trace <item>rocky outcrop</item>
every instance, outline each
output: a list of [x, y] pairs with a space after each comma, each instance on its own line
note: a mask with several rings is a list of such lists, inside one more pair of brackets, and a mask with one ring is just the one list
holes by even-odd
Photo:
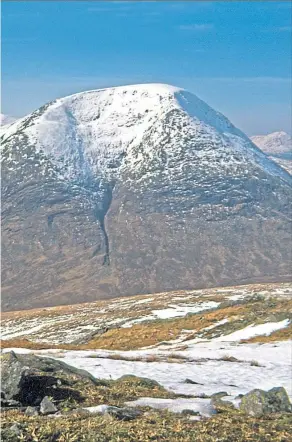
[[286, 390], [282, 387], [277, 387], [267, 391], [256, 389], [251, 391], [247, 394], [243, 396], [241, 400], [240, 407], [241, 410], [252, 416], [260, 417], [265, 414], [274, 413], [288, 412], [288, 413], [292, 411], [292, 407], [288, 396]]
[[[156, 382], [149, 379], [132, 376], [125, 376], [116, 381], [108, 381], [95, 378], [87, 372], [53, 359], [40, 357], [29, 354], [19, 355], [12, 351], [1, 355], [1, 379], [2, 383], [1, 402], [1, 408], [4, 412], [12, 409], [19, 412], [23, 423], [23, 417], [32, 418], [36, 417], [55, 418], [74, 415], [87, 416], [92, 413], [106, 415], [122, 421], [134, 420], [143, 414], [139, 409], [129, 407], [106, 404], [94, 406], [88, 406], [88, 401], [92, 402], [108, 395], [108, 399], [113, 398], [121, 399], [121, 392], [116, 385], [121, 385], [124, 393], [129, 389], [131, 397], [133, 393], [133, 386], [140, 390], [155, 389], [162, 392], [166, 391]], [[23, 424], [16, 424], [12, 426], [6, 426], [2, 433], [3, 440], [9, 441], [21, 434]], [[115, 393], [111, 395], [111, 388], [117, 389]]]
[[59, 401], [71, 397], [80, 402], [82, 401], [82, 392], [74, 390], [73, 385], [76, 380], [82, 380], [93, 385], [107, 385], [106, 381], [96, 379], [92, 375], [85, 371], [68, 365], [62, 362], [49, 358], [42, 358], [32, 355], [17, 355], [13, 351], [1, 355], [1, 385], [3, 398], [1, 399], [3, 407], [8, 407], [13, 408], [31, 406], [41, 406], [41, 410], [49, 408], [47, 396], [52, 397]]

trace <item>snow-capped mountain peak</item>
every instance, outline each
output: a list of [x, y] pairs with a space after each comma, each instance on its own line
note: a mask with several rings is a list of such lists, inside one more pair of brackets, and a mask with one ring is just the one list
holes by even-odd
[[251, 137], [251, 140], [262, 150], [266, 153], [271, 155], [275, 154], [292, 153], [292, 139], [290, 135], [283, 131], [279, 131], [264, 135], [260, 135]]
[[195, 155], [202, 165], [212, 169], [217, 167], [218, 162], [226, 167], [235, 169], [248, 159], [268, 169], [273, 173], [284, 176], [281, 170], [262, 155], [242, 132], [233, 126], [228, 119], [194, 95], [178, 87], [162, 84], [140, 84], [95, 90], [83, 92], [59, 99], [42, 107], [37, 111], [9, 126], [4, 132], [3, 141], [7, 141], [16, 134], [21, 137], [25, 136], [37, 151], [43, 151], [59, 169], [64, 179], [87, 181], [96, 178], [110, 180], [114, 180], [122, 165], [136, 172], [145, 168], [145, 156], [151, 163], [160, 155], [159, 150], [166, 142], [166, 136], [170, 137], [164, 155], [170, 160], [179, 154], [186, 140], [195, 139], [205, 147], [196, 151], [190, 146], [190, 152], [185, 157], [186, 162]]
[[0, 113], [0, 126], [3, 127], [1, 126], [6, 126], [11, 124], [16, 121], [16, 118], [12, 117], [8, 115], [6, 115], [2, 113]]

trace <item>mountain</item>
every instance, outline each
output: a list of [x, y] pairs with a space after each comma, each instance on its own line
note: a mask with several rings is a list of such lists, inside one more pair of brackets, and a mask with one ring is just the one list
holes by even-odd
[[0, 126], [5, 126], [10, 124], [16, 121], [17, 120], [13, 117], [0, 113]]
[[264, 152], [274, 161], [291, 174], [292, 174], [292, 139], [290, 135], [285, 132], [281, 131], [282, 132], [276, 132], [266, 135], [257, 136], [251, 137], [251, 140]]
[[285, 132], [281, 131], [279, 132], [274, 132], [270, 134], [266, 135], [254, 136], [250, 139], [262, 150], [269, 155], [273, 155], [289, 153], [291, 154], [292, 146], [292, 137]]
[[148, 84], [112, 88], [83, 92], [51, 102], [11, 125], [2, 133], [2, 294], [3, 308], [9, 310], [71, 303], [124, 295], [267, 280], [286, 280], [290, 274], [291, 241], [290, 212], [291, 176], [267, 157], [239, 130], [226, 118], [191, 93], [172, 86], [156, 84]]

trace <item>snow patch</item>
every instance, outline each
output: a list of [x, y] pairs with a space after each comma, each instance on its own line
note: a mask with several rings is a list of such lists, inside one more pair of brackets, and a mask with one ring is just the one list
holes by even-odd
[[218, 307], [220, 303], [212, 301], [208, 302], [199, 303], [196, 305], [192, 304], [186, 305], [188, 304], [182, 305], [170, 305], [169, 308], [158, 310], [153, 310], [152, 313], [157, 317], [161, 319], [166, 319], [176, 317], [184, 316], [190, 313], [196, 313], [201, 311], [210, 309]]
[[186, 398], [168, 399], [146, 397], [144, 398], [140, 398], [134, 401], [130, 401], [125, 403], [125, 405], [131, 407], [143, 406], [148, 406], [157, 409], [166, 409], [172, 412], [176, 413], [180, 413], [186, 409], [191, 410], [198, 413], [202, 416], [209, 417], [216, 413], [214, 408], [211, 403], [210, 399], [203, 399], [199, 398], [191, 399]]
[[244, 339], [248, 339], [257, 336], [265, 335], [267, 336], [274, 332], [283, 328], [287, 327], [290, 323], [289, 319], [288, 319], [275, 323], [271, 323], [273, 322], [263, 324], [246, 326], [246, 328], [239, 330], [228, 335], [218, 337], [213, 340], [218, 342], [222, 341], [239, 341]]

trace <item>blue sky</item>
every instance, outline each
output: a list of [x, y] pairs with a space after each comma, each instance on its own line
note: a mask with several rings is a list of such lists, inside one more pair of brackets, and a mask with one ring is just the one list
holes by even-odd
[[291, 6], [290, 2], [247, 1], [237, 2], [185, 2], [177, 1], [129, 2], [125, 1], [97, 2], [20, 1], [16, 2], [2, 2], [2, 113], [18, 116], [24, 115], [53, 99], [84, 90], [133, 83], [162, 82], [184, 87], [224, 114], [235, 124], [249, 135], [266, 133], [277, 130], [291, 131]]

